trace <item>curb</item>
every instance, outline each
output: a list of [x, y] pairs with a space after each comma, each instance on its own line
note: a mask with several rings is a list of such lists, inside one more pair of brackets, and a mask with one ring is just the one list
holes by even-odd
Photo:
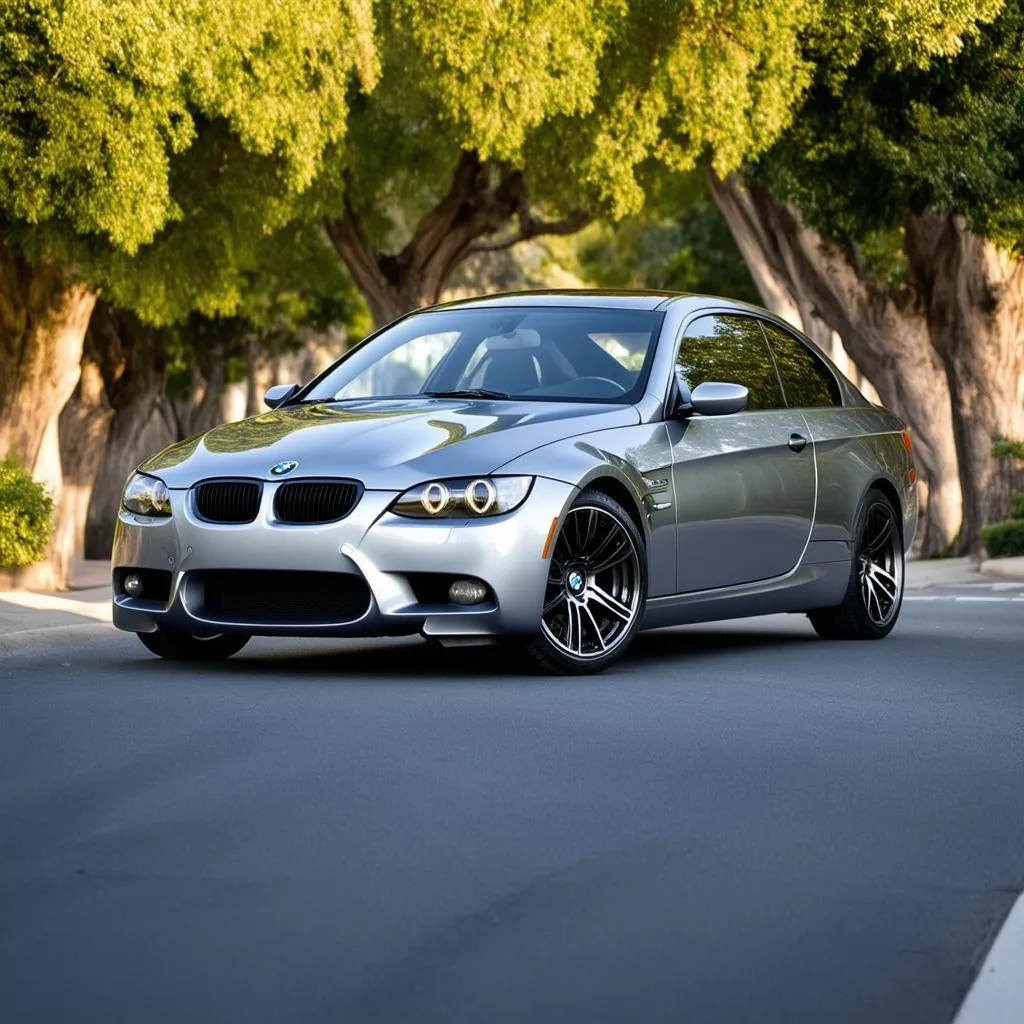
[[110, 638], [119, 633], [111, 624], [99, 622], [71, 625], [43, 627], [38, 629], [20, 630], [0, 635], [0, 658], [12, 656], [47, 647], [62, 647], [83, 643], [91, 643]]
[[1018, 896], [994, 941], [955, 1019], [953, 1024], [1017, 1024], [1024, 1019], [1024, 896]]
[[991, 559], [984, 561], [980, 564], [980, 573], [990, 578], [996, 578], [1024, 582], [1024, 558], [1013, 558], [1011, 559]]

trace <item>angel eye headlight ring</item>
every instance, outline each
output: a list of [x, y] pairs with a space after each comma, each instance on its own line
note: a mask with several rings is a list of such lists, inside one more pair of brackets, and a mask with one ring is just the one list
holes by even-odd
[[440, 481], [436, 481], [429, 484], [424, 488], [420, 498], [420, 502], [424, 510], [431, 515], [437, 515], [444, 511], [451, 499], [451, 495], [447, 485]]
[[410, 488], [397, 497], [389, 508], [393, 514], [412, 519], [433, 519], [474, 520], [503, 515], [516, 509], [527, 499], [535, 478], [528, 476], [511, 476], [499, 475], [494, 477], [487, 476], [454, 478], [430, 481]]
[[480, 478], [470, 482], [464, 493], [464, 502], [470, 510], [478, 515], [486, 515], [493, 509], [497, 499], [497, 490], [495, 486], [489, 479]]

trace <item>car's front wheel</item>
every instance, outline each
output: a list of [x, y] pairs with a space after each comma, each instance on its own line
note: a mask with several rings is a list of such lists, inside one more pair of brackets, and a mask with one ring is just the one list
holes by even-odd
[[899, 517], [891, 502], [880, 490], [872, 489], [868, 494], [859, 516], [851, 575], [843, 603], [836, 607], [808, 612], [811, 624], [820, 637], [827, 639], [881, 639], [893, 629], [900, 611], [903, 597], [905, 566], [902, 530]]
[[148, 650], [162, 658], [170, 660], [199, 661], [223, 660], [230, 657], [242, 649], [251, 637], [244, 634], [220, 634], [204, 637], [158, 628], [155, 632], [137, 633], [140, 640]]
[[550, 673], [573, 674], [599, 672], [624, 654], [636, 634], [645, 605], [647, 589], [646, 559], [642, 534], [622, 504], [602, 492], [588, 489], [579, 495], [565, 517], [551, 555], [539, 633], [522, 641], [525, 651], [536, 668]]

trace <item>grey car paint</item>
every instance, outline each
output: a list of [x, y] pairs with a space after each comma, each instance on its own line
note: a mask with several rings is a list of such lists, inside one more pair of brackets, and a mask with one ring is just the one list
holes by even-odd
[[[645, 626], [826, 606], [840, 601], [849, 577], [855, 519], [865, 494], [873, 484], [887, 488], [902, 510], [904, 546], [909, 547], [916, 527], [917, 501], [899, 418], [868, 403], [832, 364], [844, 406], [677, 419], [673, 414], [675, 351], [689, 321], [708, 313], [745, 312], [782, 324], [762, 309], [714, 298], [647, 293], [520, 293], [465, 302], [460, 306], [605, 306], [664, 310], [664, 319], [643, 397], [634, 405], [434, 398], [285, 406], [174, 445], [139, 467], [167, 482], [174, 516], [157, 522], [122, 510], [116, 528], [113, 565], [172, 570], [172, 598], [161, 606], [115, 594], [114, 621], [121, 628], [145, 632], [163, 625], [194, 632], [234, 630], [266, 634], [353, 635], [418, 632], [450, 638], [536, 631], [547, 572], [543, 554], [547, 538], [581, 490], [597, 482], [625, 504], [644, 533], [649, 581]], [[371, 585], [372, 605], [358, 620], [338, 623], [254, 623], [202, 619], [190, 599], [189, 572], [201, 568], [325, 569], [360, 575]], [[431, 479], [498, 473], [534, 476], [536, 480], [525, 505], [507, 515], [471, 523], [408, 521], [387, 510], [400, 492]], [[286, 478], [352, 477], [366, 488], [355, 510], [343, 522], [293, 527], [274, 520], [275, 465], [285, 460], [299, 463]], [[265, 480], [259, 518], [243, 526], [206, 524], [195, 513], [192, 488], [198, 481], [227, 477]], [[407, 577], [414, 572], [464, 573], [482, 579], [492, 587], [494, 602], [469, 609], [418, 604]], [[793, 433], [809, 442], [797, 451], [788, 446]]]

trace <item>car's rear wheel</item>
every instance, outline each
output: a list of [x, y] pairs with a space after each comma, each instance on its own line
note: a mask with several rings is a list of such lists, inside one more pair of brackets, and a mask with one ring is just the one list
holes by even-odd
[[575, 674], [599, 672], [624, 654], [637, 632], [648, 592], [643, 535], [622, 505], [601, 491], [589, 490], [580, 494], [566, 515], [552, 551], [539, 633], [523, 641], [524, 650], [536, 668], [550, 673]]
[[137, 633], [140, 640], [148, 650], [162, 658], [170, 660], [199, 661], [223, 660], [230, 657], [242, 649], [251, 638], [245, 634], [220, 634], [204, 637], [158, 628], [155, 632]]
[[905, 571], [904, 549], [900, 518], [889, 499], [880, 490], [872, 489], [867, 496], [859, 518], [850, 581], [842, 604], [836, 607], [808, 612], [809, 618], [818, 635], [826, 639], [880, 639], [889, 634], [896, 622], [902, 605]]

